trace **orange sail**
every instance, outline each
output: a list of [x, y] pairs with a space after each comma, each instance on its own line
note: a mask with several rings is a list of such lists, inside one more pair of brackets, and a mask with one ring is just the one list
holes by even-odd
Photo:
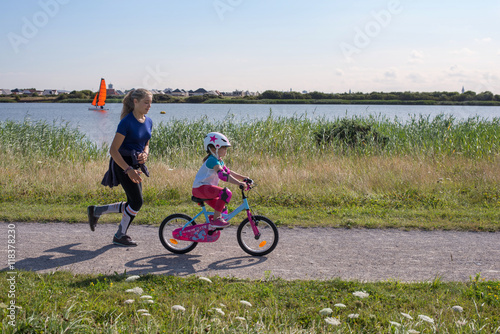
[[103, 106], [105, 105], [106, 95], [106, 86], [104, 78], [101, 78], [100, 87], [99, 91], [96, 94], [92, 103], [92, 105], [96, 106]]

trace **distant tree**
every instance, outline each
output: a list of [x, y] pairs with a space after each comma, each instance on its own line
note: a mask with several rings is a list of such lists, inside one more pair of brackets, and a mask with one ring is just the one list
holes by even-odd
[[259, 97], [259, 99], [282, 99], [282, 92], [270, 90], [265, 90]]
[[461, 101], [471, 101], [476, 100], [476, 93], [472, 91], [467, 91], [462, 94], [463, 96], [464, 94], [464, 99]]
[[324, 99], [328, 98], [325, 96], [328, 95], [322, 92], [315, 91], [310, 93], [309, 94], [312, 99], [321, 100], [319, 99]]
[[493, 93], [489, 91], [486, 91], [476, 95], [476, 100], [483, 101], [492, 101], [493, 99]]

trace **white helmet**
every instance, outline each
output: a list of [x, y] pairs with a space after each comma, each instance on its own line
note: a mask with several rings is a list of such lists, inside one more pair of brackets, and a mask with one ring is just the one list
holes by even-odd
[[230, 147], [231, 145], [227, 137], [222, 134], [218, 132], [211, 132], [206, 135], [206, 136], [204, 140], [204, 148], [207, 153], [211, 153], [208, 149], [208, 145], [211, 144], [216, 148], [216, 153], [220, 147]]

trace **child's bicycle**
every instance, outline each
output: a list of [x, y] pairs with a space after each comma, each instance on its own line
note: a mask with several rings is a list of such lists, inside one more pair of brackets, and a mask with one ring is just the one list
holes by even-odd
[[[166, 249], [174, 253], [179, 254], [187, 253], [193, 250], [199, 242], [214, 242], [219, 239], [222, 228], [216, 228], [210, 227], [209, 218], [214, 212], [208, 212], [204, 204], [205, 199], [201, 199], [193, 196], [192, 201], [196, 202], [201, 207], [201, 211], [193, 218], [185, 214], [177, 213], [170, 215], [164, 219], [159, 228], [159, 237], [161, 242]], [[247, 253], [253, 256], [262, 256], [268, 254], [274, 250], [277, 245], [279, 237], [277, 227], [271, 220], [266, 217], [258, 215], [254, 215], [251, 213], [244, 187], [240, 186], [242, 197], [242, 204], [232, 212], [226, 214], [222, 214], [226, 221], [229, 221], [242, 211], [246, 209], [247, 217], [239, 225], [237, 231], [237, 241], [241, 248]], [[244, 180], [247, 184], [247, 190], [251, 189], [252, 180]], [[198, 224], [195, 220], [200, 217], [204, 218], [204, 223]]]

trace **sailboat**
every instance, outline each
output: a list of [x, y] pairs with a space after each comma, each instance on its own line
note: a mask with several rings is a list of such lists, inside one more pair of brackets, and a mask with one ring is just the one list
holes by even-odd
[[110, 109], [105, 108], [106, 92], [106, 86], [104, 78], [101, 78], [100, 87], [93, 100], [92, 105], [95, 107], [89, 107], [89, 110], [102, 111], [106, 111]]

